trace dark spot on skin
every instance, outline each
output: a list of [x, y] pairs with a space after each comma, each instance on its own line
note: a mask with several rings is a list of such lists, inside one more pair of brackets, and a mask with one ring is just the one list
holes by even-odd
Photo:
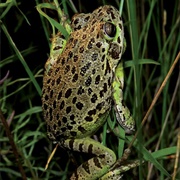
[[98, 104], [97, 103], [96, 109], [98, 109], [100, 111], [104, 105], [105, 103], [106, 102], [102, 102]]
[[51, 81], [51, 79], [48, 79], [47, 82], [48, 85]]
[[58, 66], [55, 71], [55, 75], [56, 74], [60, 71], [60, 68]]
[[94, 119], [90, 116], [86, 116], [85, 119], [87, 122], [92, 122], [93, 120]]
[[109, 74], [111, 70], [110, 67], [108, 60], [106, 63], [105, 76], [108, 72]]
[[55, 110], [56, 106], [56, 101], [53, 101], [53, 107]]
[[81, 68], [81, 69], [80, 73], [83, 77], [84, 75], [89, 68], [90, 68], [91, 64], [89, 61], [86, 65]]
[[49, 98], [48, 95], [45, 95], [44, 99], [45, 99], [46, 102]]
[[101, 69], [104, 70], [104, 65], [103, 63]]
[[88, 44], [87, 48], [90, 49], [91, 49], [93, 44], [95, 41], [94, 37], [93, 39], [92, 37]]
[[92, 57], [92, 61], [96, 61], [98, 57], [98, 54], [97, 53], [93, 53], [91, 57]]
[[118, 37], [117, 42], [120, 43], [121, 43], [121, 39], [122, 38]]
[[58, 77], [56, 81], [57, 85], [60, 84], [61, 81], [61, 77]]
[[83, 53], [84, 51], [84, 47], [80, 47], [79, 50], [80, 53]]
[[75, 25], [79, 23], [79, 18], [77, 18], [73, 21], [74, 25]]
[[93, 159], [95, 166], [101, 169], [102, 167], [100, 162], [99, 161], [98, 157], [94, 157]]
[[44, 104], [43, 106], [44, 110], [47, 110], [48, 107], [47, 104]]
[[83, 106], [84, 105], [80, 102], [78, 102], [77, 101], [76, 106], [79, 110], [82, 110]]
[[104, 83], [103, 90], [100, 91], [100, 97], [102, 98], [105, 92], [106, 94], [107, 91], [107, 85], [108, 84]]
[[87, 132], [86, 131], [82, 126], [78, 126], [78, 130], [83, 133]]
[[[99, 33], [96, 35], [96, 39], [98, 40], [100, 36]], [[98, 48], [97, 44], [96, 45]]]
[[94, 109], [89, 111], [88, 110], [88, 115], [91, 115], [89, 116], [94, 115], [96, 114], [96, 109]]
[[77, 124], [76, 121], [72, 120], [71, 123], [71, 125], [73, 125]]
[[95, 79], [95, 84], [99, 84], [100, 80], [100, 75], [97, 75]]
[[75, 137], [77, 134], [77, 132], [71, 131], [70, 134]]
[[92, 81], [92, 78], [90, 76], [86, 79], [85, 84], [86, 86], [90, 86]]
[[96, 46], [99, 48], [103, 45], [101, 44], [103, 43], [99, 42], [95, 44], [97, 45]]
[[73, 59], [75, 63], [76, 62], [78, 61], [78, 55], [75, 55]]
[[109, 77], [108, 81], [108, 85], [110, 88], [111, 84], [111, 77]]
[[62, 48], [62, 46], [56, 46], [53, 48], [54, 51], [58, 50]]
[[62, 96], [62, 91], [60, 91], [58, 95], [58, 100], [60, 100]]
[[49, 108], [49, 113], [51, 117], [52, 115], [52, 108]]
[[72, 149], [73, 149], [74, 144], [74, 140], [72, 138], [69, 142], [69, 148]]
[[101, 59], [101, 61], [102, 63], [105, 59], [105, 55], [103, 55]]
[[66, 112], [67, 114], [71, 112], [71, 106], [69, 106], [66, 108]]
[[68, 126], [70, 125], [67, 126], [68, 130], [70, 130], [74, 127], [72, 126]]
[[87, 22], [89, 20], [90, 16], [86, 16], [88, 17], [84, 18], [84, 21]]
[[106, 52], [105, 51], [105, 48], [102, 48], [102, 53]]
[[51, 76], [52, 72], [52, 70], [51, 68], [48, 72], [48, 76]]
[[95, 103], [97, 99], [97, 95], [95, 94], [93, 94], [91, 100], [92, 103]]
[[74, 97], [72, 100], [72, 102], [74, 105], [77, 99], [77, 97]]
[[71, 37], [69, 40], [69, 44], [70, 42], [71, 44], [74, 39]]
[[65, 94], [65, 98], [69, 98], [72, 92], [72, 89], [68, 89]]
[[91, 49], [92, 47], [92, 45], [91, 41], [88, 45], [88, 49]]
[[95, 74], [96, 73], [96, 69], [93, 69], [92, 72], [92, 74]]
[[[120, 22], [119, 27], [122, 31], [122, 24]], [[121, 18], [120, 19], [121, 21]]]
[[[94, 31], [94, 27], [92, 27], [90, 31], [92, 33]], [[93, 26], [93, 23], [92, 24]]]
[[101, 98], [103, 97], [104, 93], [104, 91], [102, 89], [99, 93]]
[[99, 154], [99, 158], [103, 159], [104, 157], [105, 159], [105, 154], [101, 154], [100, 156]]
[[99, 16], [103, 16], [103, 12], [101, 12], [100, 11]]
[[74, 54], [70, 51], [68, 54], [68, 59], [71, 59], [73, 55]]
[[[76, 30], [81, 29], [81, 25], [77, 25], [79, 26], [74, 27], [75, 32]], [[77, 36], [80, 36], [78, 34], [77, 32]]]
[[49, 120], [52, 121], [53, 120], [53, 116], [51, 114]]
[[62, 128], [61, 129], [62, 132], [66, 132], [68, 130], [64, 127]]
[[71, 71], [73, 75], [76, 71], [76, 68], [77, 67], [73, 66]]
[[78, 90], [77, 94], [80, 95], [84, 93], [84, 90], [81, 85]]
[[98, 11], [99, 14], [102, 10], [102, 7], [100, 7]]
[[[56, 117], [57, 120], [59, 120], [59, 114], [57, 114]], [[58, 123], [60, 122], [62, 121], [58, 121]]]
[[66, 61], [65, 62], [65, 58], [62, 58], [61, 62], [62, 66], [64, 65]]
[[64, 70], [64, 74], [68, 73], [70, 69], [70, 65], [66, 65], [65, 69]]
[[60, 105], [60, 110], [62, 110], [63, 109], [65, 104], [64, 100], [63, 100]]
[[88, 88], [88, 95], [89, 95], [93, 92], [91, 88]]
[[[58, 126], [61, 127], [61, 121], [58, 121]], [[58, 117], [57, 121], [59, 119]]]
[[73, 115], [71, 115], [70, 118], [70, 120], [74, 120], [75, 116]]
[[72, 82], [76, 82], [78, 79], [78, 74], [76, 73], [73, 77]]
[[67, 118], [63, 116], [62, 121], [63, 123], [67, 123]]
[[89, 162], [86, 162], [82, 164], [82, 168], [86, 171], [86, 173], [90, 174], [91, 173], [89, 167], [90, 167], [88, 163]]
[[91, 38], [90, 42], [91, 41], [93, 44], [95, 42], [95, 38]]
[[53, 96], [53, 90], [51, 90], [50, 93], [50, 98], [54, 97]]
[[56, 62], [58, 65], [60, 62], [60, 58], [58, 58]]
[[85, 39], [86, 39], [87, 35], [85, 34], [83, 34], [82, 38]]
[[56, 124], [53, 124], [53, 128], [55, 131], [57, 127]]
[[74, 48], [76, 45], [78, 41], [78, 39], [74, 39], [72, 48]]
[[93, 153], [93, 145], [91, 144], [89, 144], [88, 149], [88, 153], [91, 154]]

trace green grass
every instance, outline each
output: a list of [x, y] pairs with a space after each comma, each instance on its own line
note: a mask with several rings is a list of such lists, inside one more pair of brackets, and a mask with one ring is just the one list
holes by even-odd
[[[154, 0], [145, 0], [144, 4], [139, 1], [130, 1], [126, 0], [123, 6], [119, 5], [118, 1], [103, 1], [104, 4], [111, 4], [121, 11], [124, 23], [127, 46], [126, 51], [122, 57], [125, 63], [125, 80], [124, 99], [131, 111], [136, 122], [137, 139], [133, 140], [134, 135], [127, 137], [119, 127], [112, 131], [117, 124], [109, 118], [106, 124], [98, 132], [96, 138], [99, 139], [116, 153], [119, 158], [122, 156], [124, 149], [132, 145], [132, 140], [134, 141], [130, 156], [127, 160], [145, 160], [144, 164], [129, 171], [124, 173], [124, 179], [174, 179], [172, 178], [180, 179], [180, 171], [179, 162], [177, 162], [177, 175], [173, 175], [175, 163], [178, 152], [178, 143], [180, 114], [179, 109], [179, 105], [180, 93], [178, 92], [180, 79], [178, 66], [177, 64], [170, 75], [168, 73], [175, 59], [179, 52], [180, 39], [179, 32], [180, 20], [178, 9], [180, 5], [178, 1], [169, 2]], [[41, 101], [41, 94], [43, 70], [44, 65], [49, 55], [50, 39], [52, 34], [56, 33], [59, 28], [67, 37], [68, 29], [61, 27], [59, 23], [61, 12], [59, 8], [57, 13], [55, 9], [58, 5], [58, 1], [54, 0], [54, 4], [46, 4], [39, 1], [29, 1], [25, 3], [22, 1], [11, 0], [0, 4], [0, 11], [1, 41], [1, 55], [0, 68], [1, 72], [0, 91], [0, 107], [1, 111], [0, 116], [1, 121], [0, 142], [0, 179], [66, 179], [80, 163], [87, 159], [87, 155], [82, 155], [76, 152], [69, 152], [59, 147], [45, 172], [45, 167], [47, 160], [55, 146], [47, 139], [45, 122], [42, 116]], [[71, 2], [65, 0], [59, 3], [62, 10], [71, 17], [76, 12], [89, 12], [103, 4], [95, 1], [89, 5], [83, 1], [78, 4], [71, 4]], [[169, 77], [160, 89], [160, 87], [166, 76]], [[46, 17], [43, 17], [40, 7], [43, 11]], [[9, 75], [3, 79], [8, 71]], [[144, 117], [143, 125], [141, 128], [141, 123]], [[156, 102], [152, 104], [154, 97]]]

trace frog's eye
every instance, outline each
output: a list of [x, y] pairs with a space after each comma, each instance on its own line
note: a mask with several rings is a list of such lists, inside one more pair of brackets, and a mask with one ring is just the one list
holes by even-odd
[[116, 35], [116, 26], [113, 24], [109, 22], [106, 22], [104, 25], [104, 30], [106, 34], [107, 35], [112, 38], [113, 37]]

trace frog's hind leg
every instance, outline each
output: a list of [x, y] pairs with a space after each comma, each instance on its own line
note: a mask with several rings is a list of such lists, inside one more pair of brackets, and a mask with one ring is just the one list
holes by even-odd
[[90, 138], [84, 138], [80, 139], [68, 139], [66, 140], [60, 145], [64, 147], [74, 151], [89, 153], [96, 155], [96, 156], [90, 159], [78, 167], [71, 177], [70, 180], [94, 180], [98, 179], [109, 171], [110, 167], [116, 162], [116, 156], [113, 151], [108, 148], [104, 146], [100, 143]]

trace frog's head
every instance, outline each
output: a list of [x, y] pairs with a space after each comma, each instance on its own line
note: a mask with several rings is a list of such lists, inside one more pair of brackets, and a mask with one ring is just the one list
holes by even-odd
[[109, 62], [110, 65], [113, 70], [114, 71], [121, 58], [122, 55], [125, 50], [125, 44], [124, 31], [122, 19], [119, 14], [118, 10], [112, 6], [108, 5], [105, 5], [100, 7], [92, 12], [93, 13], [85, 14], [83, 13], [74, 15], [71, 22], [71, 26], [74, 32], [75, 31], [79, 31], [79, 40], [85, 41], [91, 45], [86, 48], [90, 50], [89, 51], [93, 50], [95, 51], [99, 48], [98, 52], [101, 57], [105, 56]]
[[107, 53], [107, 58], [113, 70], [114, 69], [115, 69], [121, 58], [121, 57], [125, 50], [125, 44], [124, 31], [122, 19], [119, 14], [118, 10], [111, 6], [104, 6], [102, 9], [103, 13], [104, 13], [102, 21], [104, 23], [103, 26], [103, 35], [106, 43], [108, 44], [106, 49]]

